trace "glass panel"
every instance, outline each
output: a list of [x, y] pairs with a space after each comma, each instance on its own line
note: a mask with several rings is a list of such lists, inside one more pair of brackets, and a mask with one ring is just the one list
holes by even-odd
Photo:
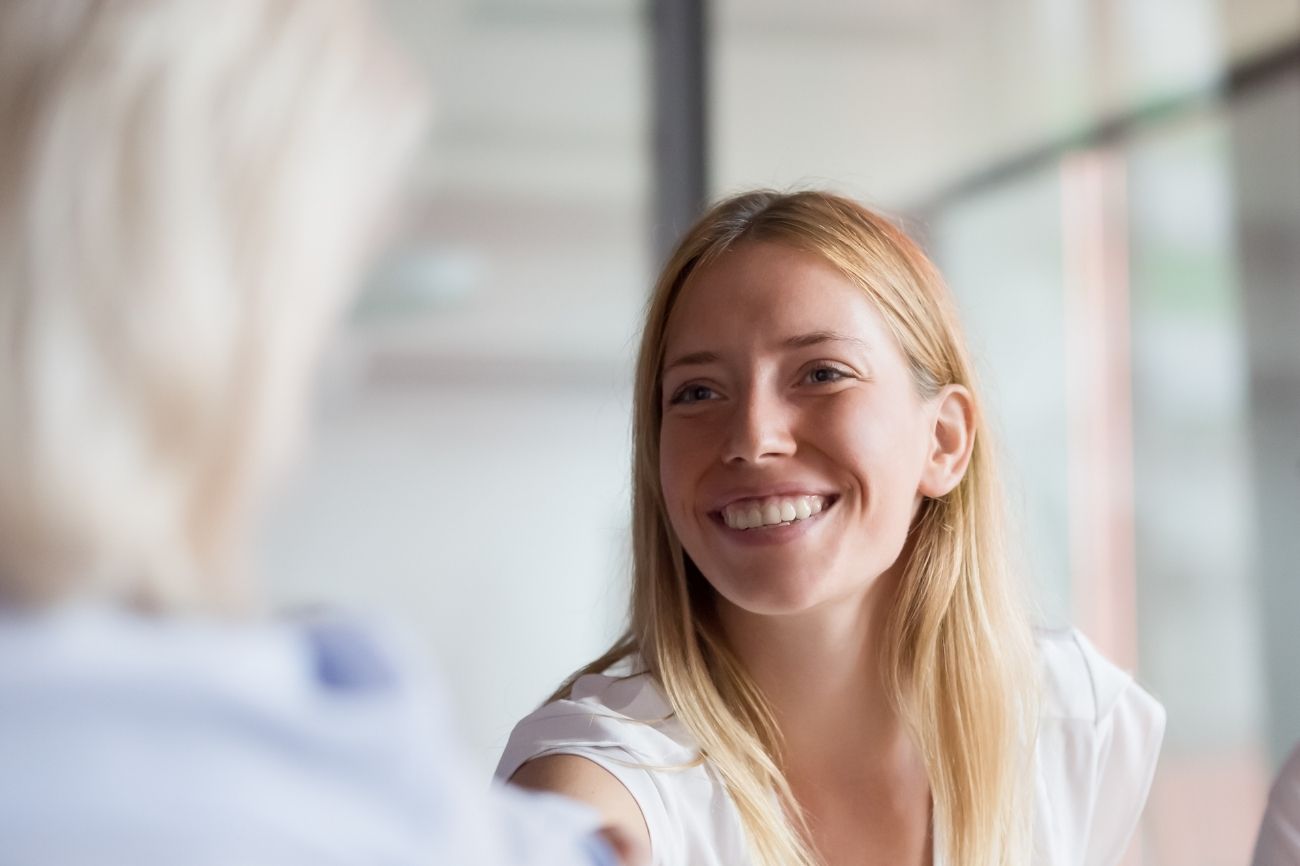
[[1256, 597], [1258, 542], [1250, 422], [1250, 365], [1240, 285], [1229, 130], [1224, 113], [1218, 112], [1145, 135], [1128, 148], [1132, 255], [1132, 337], [1137, 559], [1141, 671], [1144, 681], [1163, 701], [1170, 716], [1162, 761], [1148, 810], [1152, 852], [1157, 863], [1213, 866], [1248, 862], [1269, 781], [1264, 746], [1260, 626]]
[[930, 223], [929, 247], [959, 300], [1003, 459], [1003, 466], [1014, 522], [1028, 546], [1024, 561], [1044, 623], [1062, 625], [1070, 622], [1066, 360], [1064, 347], [1066, 330], [1062, 256], [1060, 177], [1055, 170], [1035, 172], [996, 190], [947, 208]]

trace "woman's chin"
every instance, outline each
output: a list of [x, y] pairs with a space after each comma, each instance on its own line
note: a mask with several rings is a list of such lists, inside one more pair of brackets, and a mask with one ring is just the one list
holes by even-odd
[[751, 575], [744, 586], [722, 588], [714, 584], [722, 602], [740, 612], [756, 616], [790, 616], [808, 612], [831, 600], [835, 595], [824, 582], [814, 578], [801, 579], [785, 574], [769, 580]]

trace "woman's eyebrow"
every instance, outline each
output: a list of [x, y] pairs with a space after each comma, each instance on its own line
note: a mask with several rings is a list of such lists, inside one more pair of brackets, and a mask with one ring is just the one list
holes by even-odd
[[[848, 343], [869, 351], [869, 344], [857, 337], [828, 330], [818, 330], [790, 337], [782, 342], [782, 346], [788, 349], [803, 348], [830, 342], [841, 342]], [[665, 373], [680, 366], [696, 366], [718, 362], [722, 357], [716, 352], [705, 350], [685, 354], [666, 364], [661, 370]]]
[[784, 341], [784, 347], [789, 348], [803, 348], [830, 342], [844, 342], [852, 344], [869, 351], [870, 346], [864, 341], [856, 337], [827, 330], [819, 330], [794, 336]]
[[720, 357], [717, 353], [710, 351], [698, 351], [681, 356], [663, 367], [663, 373], [681, 366], [694, 366], [712, 363], [719, 361]]

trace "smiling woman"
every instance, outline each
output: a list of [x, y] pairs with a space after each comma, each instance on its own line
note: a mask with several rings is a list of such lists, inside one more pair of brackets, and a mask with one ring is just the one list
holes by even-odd
[[1003, 539], [1001, 494], [971, 366], [951, 299], [938, 273], [911, 240], [881, 216], [830, 194], [755, 192], [723, 201], [682, 240], [657, 285], [644, 330], [635, 399], [634, 584], [630, 629], [618, 644], [563, 685], [550, 701], [517, 726], [497, 772], [502, 778], [587, 799], [615, 826], [649, 839], [657, 864], [1114, 864], [1122, 855], [1147, 795], [1164, 726], [1161, 707], [1076, 633], [1034, 636], [1028, 624]]
[[664, 366], [659, 478], [670, 520], [683, 546], [724, 602], [718, 612], [725, 617], [743, 611], [770, 614], [803, 612], [833, 598], [862, 593], [875, 578], [902, 563], [899, 555], [922, 498], [947, 494], [970, 458], [970, 399], [966, 388], [952, 384], [931, 398], [923, 398], [914, 386], [905, 357], [866, 295], [820, 256], [778, 243], [749, 240], [697, 270], [668, 318], [666, 356], [702, 359]]

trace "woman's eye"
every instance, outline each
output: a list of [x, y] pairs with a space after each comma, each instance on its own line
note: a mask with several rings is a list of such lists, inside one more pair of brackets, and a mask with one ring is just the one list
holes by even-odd
[[829, 366], [820, 366], [809, 371], [808, 376], [809, 381], [816, 384], [823, 384], [836, 382], [846, 378], [848, 374], [837, 368]]
[[670, 403], [677, 405], [694, 403], [708, 400], [714, 398], [715, 392], [706, 385], [688, 385], [676, 392], [670, 399]]

